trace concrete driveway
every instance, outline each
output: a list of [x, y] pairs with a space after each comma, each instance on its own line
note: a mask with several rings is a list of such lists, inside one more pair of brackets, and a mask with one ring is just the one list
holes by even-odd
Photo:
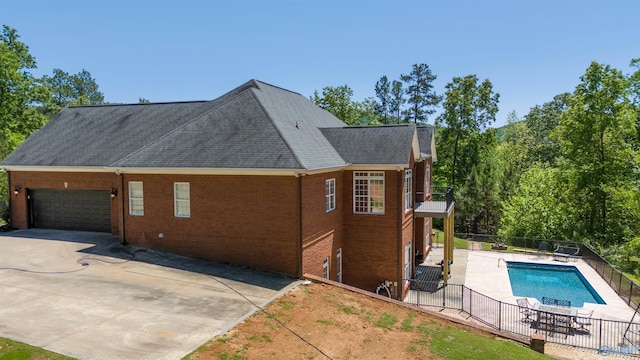
[[179, 359], [255, 311], [256, 307], [247, 300], [262, 306], [296, 285], [296, 280], [282, 276], [121, 245], [115, 237], [102, 233], [79, 232], [31, 229], [0, 234], [0, 336], [26, 343], [80, 359]]

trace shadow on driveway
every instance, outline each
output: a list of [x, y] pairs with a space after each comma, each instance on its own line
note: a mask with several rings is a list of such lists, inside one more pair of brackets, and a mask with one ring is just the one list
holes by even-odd
[[208, 275], [279, 291], [295, 280], [284, 275], [258, 271], [258, 270], [235, 265], [197, 259], [175, 254], [129, 245], [122, 245], [117, 237], [107, 233], [40, 229], [30, 229], [1, 233], [0, 236], [23, 238], [53, 240], [94, 245], [78, 251], [83, 253], [139, 262]]

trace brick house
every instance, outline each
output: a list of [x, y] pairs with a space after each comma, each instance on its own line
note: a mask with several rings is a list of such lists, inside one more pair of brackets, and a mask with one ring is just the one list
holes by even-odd
[[[36, 227], [111, 232], [123, 243], [162, 250], [215, 261], [227, 262], [298, 277], [310, 273], [373, 291], [382, 281], [403, 285], [415, 267], [415, 255], [424, 255], [430, 250], [431, 217], [450, 217], [453, 207], [443, 210], [430, 198], [431, 164], [436, 158], [433, 128], [408, 125], [364, 127], [350, 127], [301, 95], [253, 79], [213, 101], [66, 107], [45, 126], [37, 131], [0, 164], [9, 176], [11, 226], [21, 229]], [[407, 286], [396, 286], [394, 297], [402, 297]]]

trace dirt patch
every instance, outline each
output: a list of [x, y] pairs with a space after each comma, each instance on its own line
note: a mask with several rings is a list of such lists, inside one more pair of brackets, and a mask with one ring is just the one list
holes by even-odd
[[460, 325], [443, 319], [332, 286], [314, 283], [296, 288], [267, 307], [264, 312], [258, 312], [224, 336], [215, 338], [206, 344], [196, 353], [191, 355], [190, 359], [320, 359], [326, 358], [341, 359], [442, 359], [430, 349], [430, 339], [435, 331], [455, 327], [488, 338], [495, 338], [490, 333]]

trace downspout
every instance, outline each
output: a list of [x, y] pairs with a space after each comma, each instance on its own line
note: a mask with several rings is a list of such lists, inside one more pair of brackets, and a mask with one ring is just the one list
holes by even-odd
[[120, 242], [123, 246], [127, 244], [125, 237], [125, 219], [124, 194], [124, 179], [123, 174], [116, 170], [116, 174], [120, 177], [120, 188], [119, 193], [121, 194], [119, 197], [120, 206], [120, 210], [121, 214], [120, 213], [119, 228], [119, 234]]
[[[11, 228], [13, 225], [13, 211], [12, 202], [11, 179], [11, 175], [9, 171], [6, 171], [7, 177], [7, 190], [8, 202], [7, 204], [9, 212], [8, 217], [8, 224]], [[29, 226], [29, 221], [28, 223], [29, 216], [27, 210], [27, 229]], [[28, 208], [28, 204], [26, 207]], [[4, 168], [3, 171], [5, 171]]]
[[302, 175], [300, 174], [296, 174], [297, 180], [297, 242], [297, 277], [302, 279], [302, 217], [302, 183], [301, 185]]
[[401, 169], [397, 169], [398, 179], [398, 189], [397, 193], [398, 199], [398, 212], [397, 229], [398, 235], [397, 239], [398, 255], [398, 285], [396, 288], [396, 299], [401, 300], [401, 295], [403, 292], [404, 285], [402, 273], [404, 268], [402, 259], [403, 257], [403, 242], [402, 233], [403, 211], [402, 200], [403, 202], [403, 186], [404, 182], [403, 173]]

